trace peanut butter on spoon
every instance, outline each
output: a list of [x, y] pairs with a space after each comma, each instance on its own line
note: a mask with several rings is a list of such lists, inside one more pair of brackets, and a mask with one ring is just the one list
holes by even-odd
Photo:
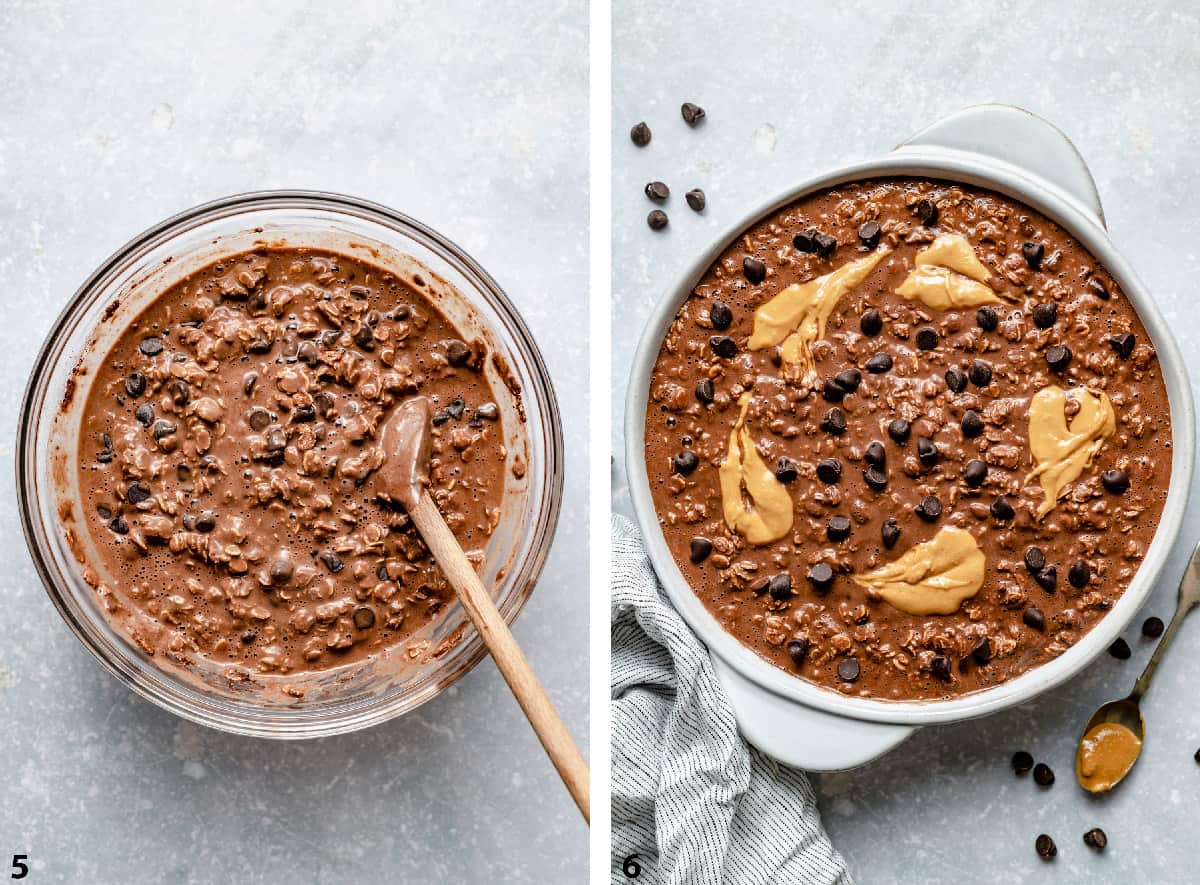
[[1148, 689], [1152, 678], [1166, 650], [1186, 616], [1200, 601], [1200, 544], [1196, 544], [1179, 586], [1177, 608], [1171, 621], [1148, 663], [1128, 697], [1104, 704], [1089, 719], [1077, 749], [1076, 774], [1081, 787], [1093, 794], [1113, 789], [1126, 776], [1138, 759], [1145, 739], [1145, 724], [1139, 708], [1140, 700]]
[[379, 496], [404, 506], [481, 637], [585, 819], [590, 817], [589, 769], [585, 761], [474, 568], [444, 520], [428, 490], [431, 443], [431, 406], [427, 398], [415, 395], [397, 406], [382, 428], [379, 444], [385, 460], [369, 480], [375, 484]]

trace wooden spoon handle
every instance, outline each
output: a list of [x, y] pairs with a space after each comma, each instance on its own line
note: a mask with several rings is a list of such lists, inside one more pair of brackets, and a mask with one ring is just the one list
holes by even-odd
[[422, 491], [420, 498], [410, 515], [442, 571], [456, 591], [463, 606], [489, 650], [491, 655], [539, 738], [544, 748], [586, 820], [590, 822], [589, 770], [587, 764], [482, 583], [427, 491]]

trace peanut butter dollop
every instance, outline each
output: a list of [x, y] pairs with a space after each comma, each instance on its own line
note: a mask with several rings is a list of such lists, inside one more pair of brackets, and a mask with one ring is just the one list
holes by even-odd
[[[724, 519], [730, 529], [739, 533], [751, 544], [762, 545], [773, 542], [787, 535], [793, 524], [794, 512], [790, 495], [759, 456], [749, 432], [745, 426], [745, 418], [752, 396], [748, 391], [739, 399], [740, 413], [729, 438], [727, 457], [719, 469]], [[750, 504], [745, 503], [748, 496]]]
[[753, 332], [749, 340], [750, 350], [761, 350], [780, 343], [786, 376], [791, 380], [801, 380], [808, 384], [815, 383], [816, 371], [812, 351], [813, 344], [824, 337], [827, 322], [838, 300], [859, 285], [892, 250], [886, 246], [863, 258], [850, 262], [831, 272], [806, 283], [790, 285], [755, 311]]
[[973, 535], [968, 531], [953, 527], [945, 527], [931, 540], [914, 546], [894, 561], [865, 574], [852, 576], [853, 581], [875, 593], [892, 606], [911, 615], [950, 614], [958, 610], [963, 601], [975, 595], [983, 584], [986, 558]]
[[1139, 754], [1142, 742], [1135, 733], [1123, 725], [1112, 722], [1103, 722], [1093, 727], [1080, 742], [1077, 753], [1076, 766], [1077, 776], [1081, 786], [1091, 792], [1104, 792], [1109, 790], [1127, 773]]
[[916, 253], [914, 270], [895, 292], [908, 300], [919, 300], [931, 308], [942, 311], [1003, 301], [986, 283], [990, 276], [989, 271], [978, 259], [969, 241], [960, 234], [941, 235], [927, 248]]
[[[1110, 400], [1104, 392], [1095, 393], [1085, 388], [1073, 388], [1068, 392], [1056, 386], [1049, 386], [1039, 391], [1031, 400], [1029, 411], [1029, 439], [1035, 467], [1026, 479], [1027, 483], [1039, 478], [1045, 497], [1036, 514], [1039, 521], [1053, 510], [1067, 485], [1077, 479], [1094, 458], [1104, 443], [1115, 431], [1115, 416]], [[1065, 411], [1067, 395], [1079, 403], [1079, 410], [1068, 429]]]

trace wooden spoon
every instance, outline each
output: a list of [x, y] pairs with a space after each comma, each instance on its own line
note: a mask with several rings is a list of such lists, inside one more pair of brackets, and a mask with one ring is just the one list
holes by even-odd
[[586, 821], [590, 821], [589, 771], [588, 766], [463, 550], [445, 522], [427, 488], [430, 451], [431, 406], [425, 397], [413, 397], [400, 404], [383, 428], [380, 439], [385, 461], [372, 478], [383, 497], [403, 505], [458, 597]]

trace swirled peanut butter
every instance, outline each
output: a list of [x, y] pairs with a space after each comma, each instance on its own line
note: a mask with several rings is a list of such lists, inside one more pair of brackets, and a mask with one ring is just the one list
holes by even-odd
[[840, 299], [855, 288], [892, 251], [885, 247], [866, 257], [848, 263], [807, 283], [789, 285], [754, 312], [754, 327], [748, 345], [751, 350], [759, 350], [780, 344], [782, 360], [798, 380], [811, 383], [815, 373], [812, 349], [815, 342], [824, 338], [828, 319]]
[[942, 311], [1002, 302], [1001, 298], [986, 284], [992, 275], [978, 259], [969, 241], [961, 235], [941, 235], [930, 246], [916, 253], [914, 269], [896, 291], [904, 298], [918, 300], [933, 309]]
[[[1061, 655], [1098, 623], [1128, 587], [1154, 536], [1170, 479], [1172, 448], [1169, 404], [1154, 345], [1121, 287], [1070, 233], [1030, 208], [999, 194], [942, 180], [880, 179], [847, 183], [806, 196], [751, 225], [715, 260], [677, 310], [653, 365], [644, 427], [647, 474], [663, 535], [685, 579], [722, 627], [766, 659], [801, 678], [848, 695], [901, 700], [946, 698], [998, 685]], [[1072, 392], [1052, 403], [1038, 393], [1049, 388], [1104, 394], [1094, 402]]]
[[[86, 574], [111, 615], [147, 654], [183, 664], [203, 657], [236, 678], [324, 670], [406, 643], [405, 656], [423, 656], [417, 637], [455, 597], [405, 512], [411, 488], [426, 484], [470, 558], [478, 562], [499, 519], [506, 461], [498, 409], [484, 371], [484, 342], [466, 342], [423, 291], [423, 277], [406, 278], [349, 256], [300, 248], [261, 248], [207, 266], [167, 289], [121, 332], [89, 385], [78, 448], [78, 475], [92, 554], [80, 552]], [[373, 478], [382, 470], [395, 496], [381, 498]], [[425, 427], [384, 427], [399, 412]]]
[[[1068, 392], [1054, 384], [1039, 391], [1033, 396], [1029, 409], [1029, 444], [1035, 465], [1026, 482], [1039, 481], [1045, 496], [1036, 513], [1039, 520], [1045, 517], [1055, 506], [1068, 485], [1076, 480], [1093, 461], [1105, 442], [1116, 430], [1115, 414], [1107, 394], [1077, 387]], [[1066, 413], [1068, 399], [1079, 409], [1068, 427]]]
[[1091, 792], [1106, 792], [1122, 779], [1136, 761], [1142, 745], [1140, 738], [1124, 725], [1112, 722], [1104, 722], [1093, 727], [1082, 739], [1077, 751], [1076, 767], [1079, 784]]
[[768, 544], [785, 536], [793, 524], [793, 504], [788, 493], [759, 455], [746, 425], [746, 414], [751, 402], [751, 395], [743, 394], [739, 418], [729, 436], [726, 458], [719, 469], [723, 512], [727, 526], [745, 538], [748, 543], [756, 545]]
[[962, 603], [977, 593], [984, 581], [986, 559], [972, 533], [959, 528], [945, 527], [938, 532], [932, 540], [913, 546], [897, 559], [865, 574], [853, 575], [854, 582], [866, 588], [894, 607], [912, 615], [950, 614], [958, 610]]

